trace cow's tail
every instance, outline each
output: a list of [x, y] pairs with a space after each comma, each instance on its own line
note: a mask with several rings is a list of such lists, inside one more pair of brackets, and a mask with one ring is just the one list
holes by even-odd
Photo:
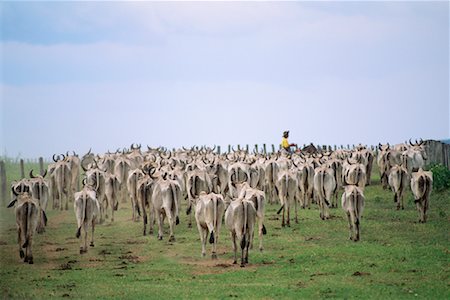
[[172, 196], [172, 208], [174, 212], [175, 218], [175, 224], [178, 225], [179, 223], [179, 214], [178, 207], [177, 190], [175, 184], [171, 183], [170, 186], [170, 188]]
[[279, 210], [278, 209], [277, 214], [280, 214], [283, 209], [285, 205], [284, 203], [283, 203]]
[[325, 172], [321, 172], [320, 176], [322, 189], [323, 197], [324, 201], [327, 206], [330, 206], [330, 204], [328, 200], [327, 198], [326, 200], [327, 194], [326, 196], [325, 186], [324, 184]]
[[309, 187], [309, 170], [307, 169], [310, 169], [306, 166], [305, 168], [304, 166], [305, 174], [305, 179], [303, 180], [305, 183], [305, 191], [308, 191]]
[[356, 188], [355, 188], [352, 193], [352, 199], [353, 207], [355, 214], [355, 218], [354, 222], [355, 224], [359, 224], [360, 213], [359, 208], [360, 210], [360, 205], [361, 199], [359, 199], [361, 195], [358, 192]]
[[116, 177], [112, 177], [113, 185], [112, 183], [113, 189], [113, 208], [116, 212], [118, 210], [119, 200], [118, 202], [119, 192], [119, 183], [117, 178]]
[[244, 249], [247, 243], [246, 237], [247, 233], [248, 221], [248, 215], [247, 217], [248, 211], [248, 205], [247, 201], [242, 201], [243, 209], [244, 220], [243, 225], [243, 237], [241, 241], [241, 249]]
[[209, 243], [212, 244], [215, 242], [214, 229], [217, 228], [217, 224], [218, 220], [217, 219], [217, 215], [218, 205], [216, 196], [214, 196], [212, 197], [213, 205], [213, 211], [214, 209], [213, 216], [213, 229], [210, 234], [210, 236]]
[[[257, 206], [259, 208], [255, 208], [258, 210], [259, 209], [261, 213], [261, 216], [259, 217], [263, 218], [264, 214], [264, 197], [263, 195], [259, 195], [256, 200]], [[267, 233], [266, 227], [265, 227], [263, 223], [262, 227], [262, 231], [263, 235], [266, 235]]]
[[28, 227], [30, 227], [31, 213], [31, 206], [30, 208], [31, 203], [29, 202], [28, 202], [24, 204], [25, 212], [25, 231], [24, 235], [25, 237], [25, 241], [23, 245], [22, 244], [22, 248], [26, 248], [28, 245], [29, 241], [29, 237], [31, 229]]
[[421, 175], [418, 180], [418, 185], [421, 192], [420, 198], [414, 201], [417, 202], [418, 202], [422, 200], [428, 192], [431, 186], [431, 182], [428, 176], [422, 175]]

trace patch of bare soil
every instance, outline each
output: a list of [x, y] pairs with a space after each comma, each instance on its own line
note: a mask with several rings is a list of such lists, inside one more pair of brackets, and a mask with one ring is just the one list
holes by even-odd
[[123, 255], [119, 256], [119, 259], [124, 260], [128, 260], [129, 262], [136, 263], [140, 263], [140, 260], [138, 256], [129, 254], [125, 254], [127, 255]]
[[328, 273], [316, 272], [318, 273], [311, 274], [310, 277], [321, 276], [327, 276], [334, 275], [334, 273]]
[[135, 244], [145, 244], [148, 242], [145, 240], [132, 240], [128, 239], [126, 242], [126, 244], [132, 245]]
[[366, 272], [361, 272], [357, 271], [353, 273], [352, 276], [364, 276], [371, 275], [370, 273]]
[[320, 239], [322, 238], [318, 237], [305, 237], [305, 241], [321, 240]]
[[0, 245], [6, 245], [9, 244], [5, 241], [0, 240]]
[[63, 264], [59, 265], [59, 267], [55, 269], [60, 270], [72, 270], [72, 265], [69, 263], [64, 263]]
[[103, 255], [103, 256], [107, 255], [111, 255], [111, 252], [105, 249], [101, 250], [99, 253], [99, 255]]

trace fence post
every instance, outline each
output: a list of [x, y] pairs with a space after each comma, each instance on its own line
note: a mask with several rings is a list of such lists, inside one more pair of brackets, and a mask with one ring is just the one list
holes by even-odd
[[20, 159], [20, 169], [21, 179], [25, 178], [24, 167], [24, 160], [22, 159]]
[[266, 146], [265, 142], [263, 145], [263, 150], [265, 156], [267, 153]]
[[248, 154], [249, 150], [249, 146], [250, 145], [246, 144], [246, 151]]
[[6, 172], [5, 163], [2, 159], [2, 161], [0, 161], [0, 181], [1, 197], [2, 203], [5, 203], [6, 201], [7, 196], [6, 193]]
[[272, 144], [272, 153], [275, 153], [275, 146], [276, 145]]
[[259, 153], [258, 150], [258, 144], [255, 144], [255, 152], [258, 153]]
[[220, 154], [221, 154], [221, 147], [219, 146], [217, 146], [217, 153]]
[[228, 145], [228, 153], [232, 152], [231, 151], [231, 145]]
[[240, 151], [241, 150], [240, 145], [239, 143], [237, 146], [238, 151]]
[[39, 161], [40, 175], [42, 176], [44, 174], [43, 159], [42, 157], [39, 157]]

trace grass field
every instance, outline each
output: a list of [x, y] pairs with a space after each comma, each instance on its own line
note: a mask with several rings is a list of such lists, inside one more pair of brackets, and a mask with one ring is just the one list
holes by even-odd
[[[181, 223], [175, 229], [176, 242], [169, 243], [167, 233], [163, 241], [158, 241], [156, 235], [142, 237], [142, 225], [131, 221], [130, 203], [121, 204], [114, 223], [107, 222], [96, 227], [96, 245], [83, 255], [79, 255], [79, 241], [75, 238], [76, 224], [73, 209], [64, 212], [48, 210], [49, 223], [46, 232], [35, 237], [34, 249], [34, 265], [25, 264], [19, 259], [14, 213], [13, 209], [6, 209], [4, 203], [0, 209], [0, 294], [2, 298], [41, 299], [50, 297], [69, 298], [165, 299], [170, 298], [250, 298], [264, 299], [305, 298], [450, 299], [449, 256], [449, 222], [450, 192], [432, 193], [428, 223], [419, 224], [411, 193], [407, 193], [407, 204], [404, 211], [395, 211], [392, 192], [381, 189], [376, 169], [374, 170], [373, 185], [366, 187], [366, 204], [361, 225], [361, 241], [357, 243], [348, 240], [348, 227], [346, 218], [341, 208], [331, 210], [332, 220], [320, 221], [318, 209], [299, 210], [300, 222], [289, 228], [281, 228], [281, 222], [276, 214], [277, 206], [268, 205], [266, 209], [266, 225], [268, 233], [264, 238], [265, 251], [261, 253], [257, 250], [257, 236], [255, 240], [256, 247], [249, 254], [249, 265], [244, 268], [232, 264], [232, 249], [228, 232], [224, 226], [219, 239], [218, 260], [200, 257], [201, 247], [197, 228], [188, 229], [185, 213], [181, 214]], [[6, 167], [11, 180], [18, 177], [17, 165], [11, 164]]]

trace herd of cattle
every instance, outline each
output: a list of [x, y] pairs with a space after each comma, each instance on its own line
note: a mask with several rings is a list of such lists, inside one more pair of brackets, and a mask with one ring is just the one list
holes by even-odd
[[[206, 255], [207, 239], [212, 245], [212, 258], [217, 258], [216, 248], [223, 217], [225, 226], [230, 230], [234, 254], [234, 263], [237, 263], [238, 246], [241, 252], [241, 267], [248, 263], [248, 251], [253, 245], [254, 226], [258, 228], [259, 249], [263, 250], [265, 202], [281, 205], [278, 214], [282, 213], [282, 226], [290, 226], [292, 208], [294, 213], [293, 219], [298, 224], [298, 207], [310, 208], [312, 203], [318, 204], [321, 220], [329, 219], [329, 207], [338, 207], [338, 191], [343, 188], [341, 204], [348, 218], [351, 240], [358, 241], [360, 237], [360, 222], [365, 200], [364, 188], [371, 183], [372, 164], [375, 156], [373, 151], [360, 145], [351, 150], [342, 149], [328, 152], [321, 152], [311, 145], [293, 154], [281, 151], [269, 154], [239, 150], [221, 154], [215, 153], [215, 148], [197, 147], [168, 151], [163, 148], [150, 148], [146, 151], [141, 151], [141, 146], [132, 144], [130, 149], [97, 155], [89, 152], [80, 158], [77, 154], [53, 155], [53, 161], [43, 175], [35, 176], [31, 170], [29, 179], [22, 179], [12, 183], [12, 200], [8, 207], [15, 206], [20, 257], [26, 262], [33, 263], [32, 246], [34, 232], [43, 233], [47, 222], [46, 211], [49, 200], [53, 209], [68, 210], [69, 202], [73, 201], [77, 224], [76, 236], [81, 238], [80, 253], [87, 252], [88, 232], [90, 226], [92, 231], [90, 246], [94, 246], [94, 228], [97, 223], [103, 223], [110, 213], [112, 222], [119, 203], [131, 203], [133, 220], [138, 222], [142, 218], [144, 235], [153, 233], [154, 224], [158, 224], [158, 239], [163, 239], [163, 222], [167, 218], [170, 230], [169, 241], [175, 241], [174, 228], [179, 222], [181, 202], [185, 200], [189, 219], [188, 227], [192, 226], [192, 206], [202, 245], [202, 256]], [[383, 187], [393, 190], [397, 209], [404, 208], [403, 197], [406, 187], [410, 185], [420, 217], [419, 222], [425, 222], [432, 182], [432, 173], [423, 170], [427, 158], [422, 141], [411, 142], [393, 146], [379, 144], [376, 158]], [[81, 169], [85, 173], [81, 181]]]

